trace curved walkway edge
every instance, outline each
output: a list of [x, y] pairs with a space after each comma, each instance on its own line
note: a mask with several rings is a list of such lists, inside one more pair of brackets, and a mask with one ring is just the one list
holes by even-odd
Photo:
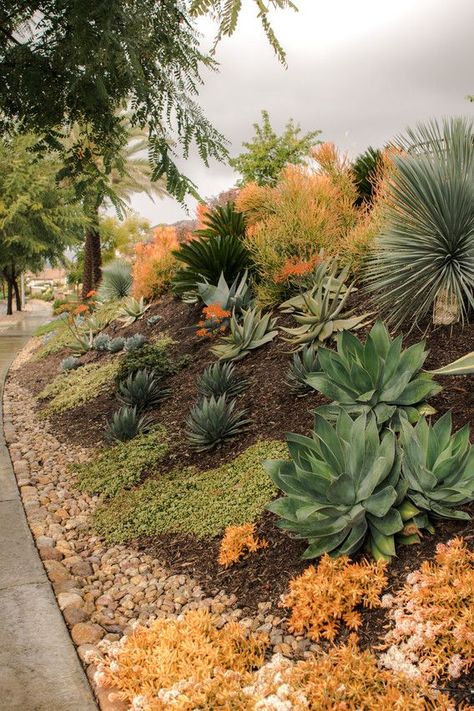
[[[12, 436], [10, 423], [3, 420], [3, 407], [0, 416], [0, 546], [0, 706], [3, 711], [98, 711], [93, 695], [71, 640], [28, 527], [7, 446], [7, 440]], [[3, 402], [3, 389], [8, 369], [16, 354], [28, 339], [28, 329], [23, 327], [20, 333], [2, 332], [0, 336], [0, 392]], [[31, 328], [36, 326], [37, 318], [31, 318]]]

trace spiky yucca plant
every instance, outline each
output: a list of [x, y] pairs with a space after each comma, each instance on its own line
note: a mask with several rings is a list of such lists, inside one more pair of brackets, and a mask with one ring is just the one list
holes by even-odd
[[423, 340], [402, 351], [402, 334], [392, 340], [382, 321], [376, 321], [363, 345], [353, 334], [346, 331], [337, 337], [337, 352], [321, 347], [319, 352], [320, 373], [310, 374], [307, 378], [308, 384], [334, 401], [332, 405], [322, 406], [319, 411], [330, 418], [336, 416], [341, 407], [353, 417], [372, 410], [379, 425], [388, 424], [397, 428], [404, 417], [413, 423], [423, 414], [435, 412], [425, 403], [425, 399], [436, 394], [442, 389], [429, 374], [420, 371], [427, 356]]
[[217, 398], [222, 395], [226, 395], [228, 398], [236, 396], [244, 390], [247, 385], [247, 381], [241, 378], [235, 371], [235, 367], [231, 362], [219, 361], [206, 367], [197, 382], [197, 388], [200, 395], [207, 397], [213, 396]]
[[124, 328], [125, 327], [130, 325], [143, 316], [149, 307], [149, 305], [146, 305], [143, 296], [138, 300], [133, 297], [129, 297], [122, 305], [118, 314], [118, 320], [122, 322]]
[[255, 308], [254, 309], [242, 310], [243, 319], [239, 320], [234, 313], [230, 321], [230, 333], [222, 338], [220, 343], [211, 348], [210, 350], [222, 360], [240, 360], [252, 350], [257, 348], [271, 341], [277, 336], [278, 332], [276, 328], [277, 319], [268, 314], [263, 315], [259, 309]]
[[287, 340], [298, 348], [316, 341], [321, 343], [339, 331], [361, 328], [368, 314], [354, 316], [350, 313], [343, 313], [344, 308], [351, 293], [352, 287], [346, 287], [343, 279], [337, 277], [334, 270], [325, 278], [318, 279], [318, 283], [310, 290], [301, 295], [286, 302], [281, 307], [286, 311], [292, 313], [299, 326], [292, 328], [282, 327], [283, 331], [288, 334]]
[[129, 296], [133, 281], [130, 264], [119, 260], [115, 260], [102, 268], [102, 280], [98, 292], [98, 299], [101, 301], [109, 301], [116, 300]]
[[119, 383], [117, 390], [117, 397], [122, 403], [132, 406], [136, 406], [138, 412], [147, 409], [156, 407], [170, 394], [170, 390], [162, 385], [153, 372], [145, 369], [140, 369], [134, 373], [130, 373], [126, 379]]
[[148, 416], [139, 414], [136, 407], [131, 407], [124, 404], [118, 411], [114, 412], [107, 426], [105, 434], [106, 439], [113, 441], [127, 441], [140, 434], [146, 433], [151, 429], [152, 421]]
[[[419, 125], [398, 141], [403, 153], [393, 157], [395, 169], [392, 176], [387, 216], [387, 226], [378, 241], [367, 266], [367, 278], [382, 315], [388, 322], [398, 325], [405, 323], [416, 325], [434, 306], [438, 322], [450, 323], [458, 319], [466, 319], [468, 311], [474, 307], [474, 123], [472, 119], [452, 118], [439, 123], [435, 121]], [[440, 310], [444, 302], [447, 306], [444, 318]]]
[[313, 390], [307, 381], [308, 376], [320, 371], [319, 360], [319, 348], [317, 344], [311, 344], [305, 346], [299, 351], [293, 354], [292, 360], [287, 375], [287, 381], [291, 389], [295, 394], [302, 395], [307, 394]]
[[204, 451], [212, 449], [218, 446], [223, 446], [227, 441], [244, 432], [252, 421], [247, 419], [245, 411], [235, 411], [236, 401], [228, 399], [225, 394], [217, 398], [213, 397], [205, 398], [192, 407], [186, 422], [187, 427], [186, 435], [191, 447], [198, 451]]
[[376, 559], [388, 559], [395, 554], [395, 535], [403, 530], [404, 522], [396, 507], [402, 503], [406, 488], [400, 478], [400, 461], [395, 434], [389, 429], [380, 434], [374, 416], [363, 414], [354, 421], [342, 410], [334, 427], [323, 417], [316, 414], [312, 438], [290, 433], [287, 438], [291, 461], [269, 460], [263, 465], [273, 481], [286, 496], [271, 503], [267, 508], [280, 517], [279, 526], [308, 541], [309, 545], [304, 554], [304, 558], [313, 558], [328, 552], [331, 556], [350, 555], [365, 544]]
[[243, 241], [234, 235], [217, 235], [209, 237], [200, 237], [180, 245], [179, 249], [173, 252], [177, 260], [185, 266], [178, 269], [173, 280], [173, 289], [177, 294], [196, 293], [197, 283], [205, 279], [211, 284], [217, 284], [222, 272], [228, 283], [232, 283], [236, 278], [250, 266], [250, 255]]
[[414, 427], [405, 421], [402, 425], [400, 438], [402, 449], [402, 473], [408, 484], [408, 498], [421, 510], [438, 517], [458, 519], [470, 519], [469, 513], [455, 508], [474, 500], [474, 450], [469, 441], [469, 426], [465, 426], [453, 435], [451, 415], [448, 411], [431, 427], [423, 417]]

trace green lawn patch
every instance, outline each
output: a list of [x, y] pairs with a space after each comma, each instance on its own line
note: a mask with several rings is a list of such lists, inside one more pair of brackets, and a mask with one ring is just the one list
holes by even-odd
[[114, 380], [118, 371], [120, 363], [120, 356], [103, 364], [94, 363], [83, 366], [75, 370], [60, 374], [37, 395], [40, 400], [52, 398], [42, 413], [45, 416], [73, 408], [92, 400], [105, 390], [110, 387]]
[[78, 476], [77, 485], [80, 490], [92, 494], [97, 493], [102, 494], [106, 497], [113, 497], [121, 491], [139, 483], [144, 472], [154, 467], [168, 453], [169, 448], [164, 428], [159, 428], [147, 434], [141, 435], [127, 442], [121, 442], [109, 448], [100, 451], [97, 457], [88, 462], [75, 466], [74, 469]]
[[173, 532], [192, 534], [200, 538], [213, 537], [219, 534], [229, 525], [238, 525], [256, 520], [276, 492], [276, 488], [263, 468], [262, 463], [266, 458], [280, 458], [288, 456], [286, 444], [279, 441], [263, 441], [253, 445], [232, 461], [212, 470], [202, 472], [191, 469], [163, 474], [156, 473], [135, 489], [119, 493], [115, 498], [103, 502], [95, 511], [94, 522], [97, 532], [112, 543], [121, 543], [139, 536]]

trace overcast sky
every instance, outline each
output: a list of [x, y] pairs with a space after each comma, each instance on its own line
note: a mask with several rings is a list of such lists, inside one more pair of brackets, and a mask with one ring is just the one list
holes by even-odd
[[[242, 142], [253, 136], [252, 124], [259, 119], [261, 109], [268, 110], [273, 124], [279, 131], [291, 116], [304, 130], [321, 129], [321, 140], [332, 141], [353, 157], [370, 145], [379, 146], [409, 125], [428, 118], [462, 114], [474, 116], [474, 104], [465, 101], [466, 94], [474, 94], [474, 0], [330, 0], [296, 0], [300, 12], [281, 11], [273, 13], [272, 24], [287, 53], [288, 68], [284, 69], [277, 61], [255, 16], [254, 2], [244, 0], [244, 9], [235, 36], [222, 41], [217, 50], [220, 72], [206, 75], [199, 101], [209, 119], [229, 139], [231, 156], [240, 153]], [[206, 169], [197, 157], [189, 160], [182, 167], [195, 183], [202, 197], [215, 195], [233, 185], [237, 177], [228, 165], [215, 164]], [[152, 203], [146, 197], [134, 196], [131, 207], [155, 224], [190, 217], [175, 201], [168, 199]], [[210, 21], [204, 20], [200, 23], [204, 46], [210, 46], [216, 29]]]

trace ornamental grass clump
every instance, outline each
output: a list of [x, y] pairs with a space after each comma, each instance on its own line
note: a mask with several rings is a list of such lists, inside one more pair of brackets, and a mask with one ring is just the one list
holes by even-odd
[[391, 156], [395, 169], [391, 171], [386, 224], [369, 260], [366, 273], [368, 286], [384, 319], [397, 326], [406, 323], [414, 326], [430, 313], [435, 324], [450, 324], [459, 320], [466, 321], [474, 305], [474, 250], [473, 241], [474, 207], [473, 189], [474, 179], [474, 121], [467, 118], [447, 118], [440, 123], [433, 121], [419, 125], [398, 140], [399, 154]]
[[212, 347], [211, 350], [220, 360], [239, 360], [246, 356], [250, 351], [260, 347], [273, 340], [278, 334], [276, 328], [277, 318], [271, 318], [271, 314], [263, 314], [259, 309], [255, 308], [254, 309], [242, 310], [242, 318], [238, 318], [234, 312], [230, 321], [230, 333], [222, 338], [221, 342]]
[[435, 412], [426, 404], [426, 399], [440, 392], [442, 388], [433, 379], [431, 374], [420, 371], [428, 354], [422, 341], [402, 351], [402, 335], [392, 340], [383, 322], [378, 321], [371, 330], [364, 345], [350, 332], [341, 333], [337, 339], [337, 352], [323, 348], [319, 349], [320, 372], [308, 375], [307, 380], [308, 384], [332, 400], [333, 404], [319, 408], [319, 412], [329, 418], [336, 418], [341, 408], [354, 417], [363, 413], [373, 412], [378, 424], [399, 428], [402, 418], [415, 423], [422, 413]]
[[218, 564], [226, 568], [231, 566], [238, 562], [242, 559], [262, 548], [268, 548], [268, 542], [264, 539], [259, 539], [256, 533], [256, 525], [252, 523], [236, 526], [228, 526], [225, 531], [220, 546], [218, 560]]
[[365, 545], [376, 560], [383, 559], [389, 561], [395, 554], [395, 536], [405, 528], [402, 516], [398, 508], [405, 498], [406, 486], [400, 477], [400, 459], [394, 432], [388, 429], [380, 434], [374, 416], [363, 414], [354, 421], [342, 410], [334, 427], [321, 415], [316, 414], [312, 437], [293, 434], [286, 435], [291, 461], [267, 461], [264, 466], [272, 480], [285, 496], [271, 503], [267, 508], [280, 518], [278, 526], [309, 542], [303, 558], [315, 558], [326, 552], [334, 556], [350, 555]]
[[213, 397], [205, 397], [192, 407], [186, 422], [186, 437], [191, 447], [199, 452], [210, 450], [223, 445], [230, 440], [246, 431], [251, 423], [251, 419], [247, 419], [245, 410], [236, 410], [236, 400], [229, 399], [226, 395], [222, 395], [217, 398]]
[[405, 586], [394, 596], [384, 596], [382, 601], [385, 607], [390, 608], [392, 627], [385, 637], [387, 651], [382, 658], [383, 664], [390, 669], [432, 681], [441, 678], [456, 679], [470, 670], [474, 664], [474, 555], [462, 538], [455, 538], [446, 544], [438, 544], [434, 561], [424, 561], [419, 569], [409, 574]]
[[345, 556], [334, 559], [325, 554], [321, 559], [317, 568], [310, 566], [299, 576], [289, 581], [289, 593], [283, 597], [283, 605], [291, 609], [291, 615], [289, 621], [289, 629], [297, 635], [306, 634], [315, 641], [322, 639], [334, 641], [343, 624], [350, 630], [357, 630], [362, 624], [361, 614], [355, 609], [360, 606], [372, 609], [380, 606], [380, 595], [387, 583], [386, 561], [370, 562], [366, 560], [356, 563], [351, 563], [349, 558]]
[[431, 426], [423, 417], [414, 427], [407, 422], [402, 422], [400, 441], [402, 449], [402, 469], [403, 475], [408, 484], [407, 496], [419, 510], [435, 517], [466, 520], [471, 519], [467, 512], [456, 508], [474, 500], [474, 448], [470, 443], [470, 432], [468, 424], [453, 435], [451, 413], [447, 412]]

